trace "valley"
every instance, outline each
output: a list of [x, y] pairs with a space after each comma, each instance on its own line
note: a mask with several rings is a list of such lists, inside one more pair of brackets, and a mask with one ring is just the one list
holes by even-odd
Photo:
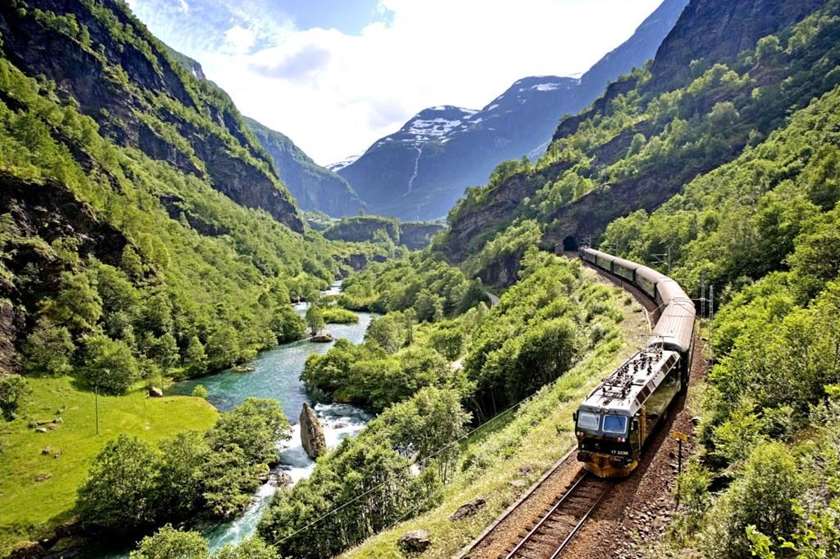
[[[532, 74], [514, 39], [492, 67], [525, 75], [479, 110], [431, 102], [420, 112], [393, 99], [378, 75], [389, 71], [380, 41], [412, 20], [402, 5], [321, 7], [283, 3], [285, 24], [270, 5], [231, 6], [223, 0], [10, 0], [0, 5], [0, 557], [12, 559], [245, 559], [561, 557], [736, 559], [840, 556], [840, 319], [840, 0], [669, 0], [651, 2], [621, 34], [601, 20], [556, 21], [558, 32], [602, 33], [618, 45], [592, 53], [552, 50], [554, 59], [586, 60], [587, 71], [571, 75]], [[381, 128], [399, 122], [359, 156], [324, 167], [290, 139], [318, 155]], [[347, 111], [360, 130], [339, 130], [326, 121], [289, 118], [288, 103], [300, 111]], [[482, 57], [480, 26], [491, 26], [503, 7], [486, 5], [488, 18], [463, 26]], [[216, 81], [251, 75], [255, 91], [232, 98]], [[403, 65], [420, 43], [408, 36], [387, 44]], [[451, 94], [463, 94], [480, 67], [460, 69]], [[539, 17], [572, 3], [529, 7]], [[687, 323], [694, 353], [676, 342]], [[324, 145], [312, 144], [309, 127], [322, 127]], [[595, 395], [608, 395], [591, 424]], [[651, 396], [676, 394], [669, 409]], [[651, 379], [627, 381], [646, 367]], [[342, 52], [365, 53], [349, 64]]]

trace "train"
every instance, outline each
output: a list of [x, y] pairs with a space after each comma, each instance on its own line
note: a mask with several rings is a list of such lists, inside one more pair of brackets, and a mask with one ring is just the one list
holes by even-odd
[[637, 468], [646, 443], [657, 426], [666, 415], [676, 396], [687, 388], [693, 353], [696, 311], [694, 303], [676, 281], [649, 267], [590, 248], [582, 248], [578, 253], [582, 260], [637, 288], [658, 305], [659, 317], [645, 346], [626, 361], [589, 394], [573, 415], [577, 440], [577, 458], [588, 471], [601, 478], [615, 478], [626, 477]]

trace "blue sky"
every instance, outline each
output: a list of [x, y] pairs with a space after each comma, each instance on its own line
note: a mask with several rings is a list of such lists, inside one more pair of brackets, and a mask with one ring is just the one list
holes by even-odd
[[326, 164], [363, 152], [375, 140], [398, 129], [409, 118], [425, 107], [444, 104], [481, 108], [519, 78], [534, 75], [574, 75], [582, 73], [607, 52], [625, 41], [661, 0], [127, 0], [133, 11], [164, 42], [201, 62], [207, 76], [226, 90], [243, 113], [288, 135], [319, 163]]

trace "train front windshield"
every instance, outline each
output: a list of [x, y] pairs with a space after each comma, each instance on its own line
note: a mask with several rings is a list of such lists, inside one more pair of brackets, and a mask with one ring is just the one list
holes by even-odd
[[595, 413], [584, 411], [578, 413], [578, 422], [577, 422], [579, 430], [586, 431], [592, 433], [596, 433], [599, 431], [601, 415]]
[[605, 415], [603, 419], [603, 425], [602, 429], [605, 434], [612, 435], [619, 435], [617, 436], [625, 435], [627, 430], [628, 418], [624, 416], [614, 415]]

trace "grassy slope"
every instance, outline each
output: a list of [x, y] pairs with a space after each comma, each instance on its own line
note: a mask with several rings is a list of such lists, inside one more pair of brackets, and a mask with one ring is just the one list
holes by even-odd
[[[615, 289], [614, 303], [625, 312], [621, 326], [622, 336], [600, 345], [597, 350], [589, 353], [579, 364], [553, 384], [544, 388], [515, 412], [511, 419], [481, 430], [469, 440], [464, 449], [455, 480], [446, 487], [443, 502], [429, 511], [376, 536], [341, 556], [345, 559], [376, 558], [404, 558], [397, 546], [398, 539], [410, 530], [424, 529], [429, 531], [434, 545], [422, 556], [427, 559], [451, 557], [474, 538], [525, 490], [509, 483], [516, 479], [525, 479], [529, 484], [535, 481], [558, 459], [575, 445], [571, 416], [578, 404], [601, 380], [634, 351], [648, 330], [641, 307], [635, 303], [624, 305], [625, 296], [621, 290]], [[455, 522], [449, 521], [449, 516], [463, 504], [480, 496], [487, 500], [487, 504], [474, 516]], [[466, 459], [481, 464], [465, 471], [460, 468]], [[530, 473], [524, 475], [520, 469], [529, 466]]]
[[[70, 518], [77, 490], [86, 477], [89, 464], [107, 442], [120, 434], [128, 434], [151, 442], [170, 437], [183, 430], [207, 430], [215, 421], [218, 413], [207, 401], [190, 397], [149, 398], [142, 388], [121, 397], [99, 396], [100, 435], [96, 436], [94, 394], [77, 390], [69, 378], [33, 378], [28, 380], [32, 393], [16, 421], [0, 424], [0, 497], [0, 556], [5, 555], [16, 540], [34, 537], [38, 531]], [[47, 421], [59, 416], [63, 419], [55, 430], [40, 434], [28, 426], [30, 421]], [[43, 474], [51, 477], [39, 483], [35, 478]], [[41, 454], [48, 447], [51, 454]]]

